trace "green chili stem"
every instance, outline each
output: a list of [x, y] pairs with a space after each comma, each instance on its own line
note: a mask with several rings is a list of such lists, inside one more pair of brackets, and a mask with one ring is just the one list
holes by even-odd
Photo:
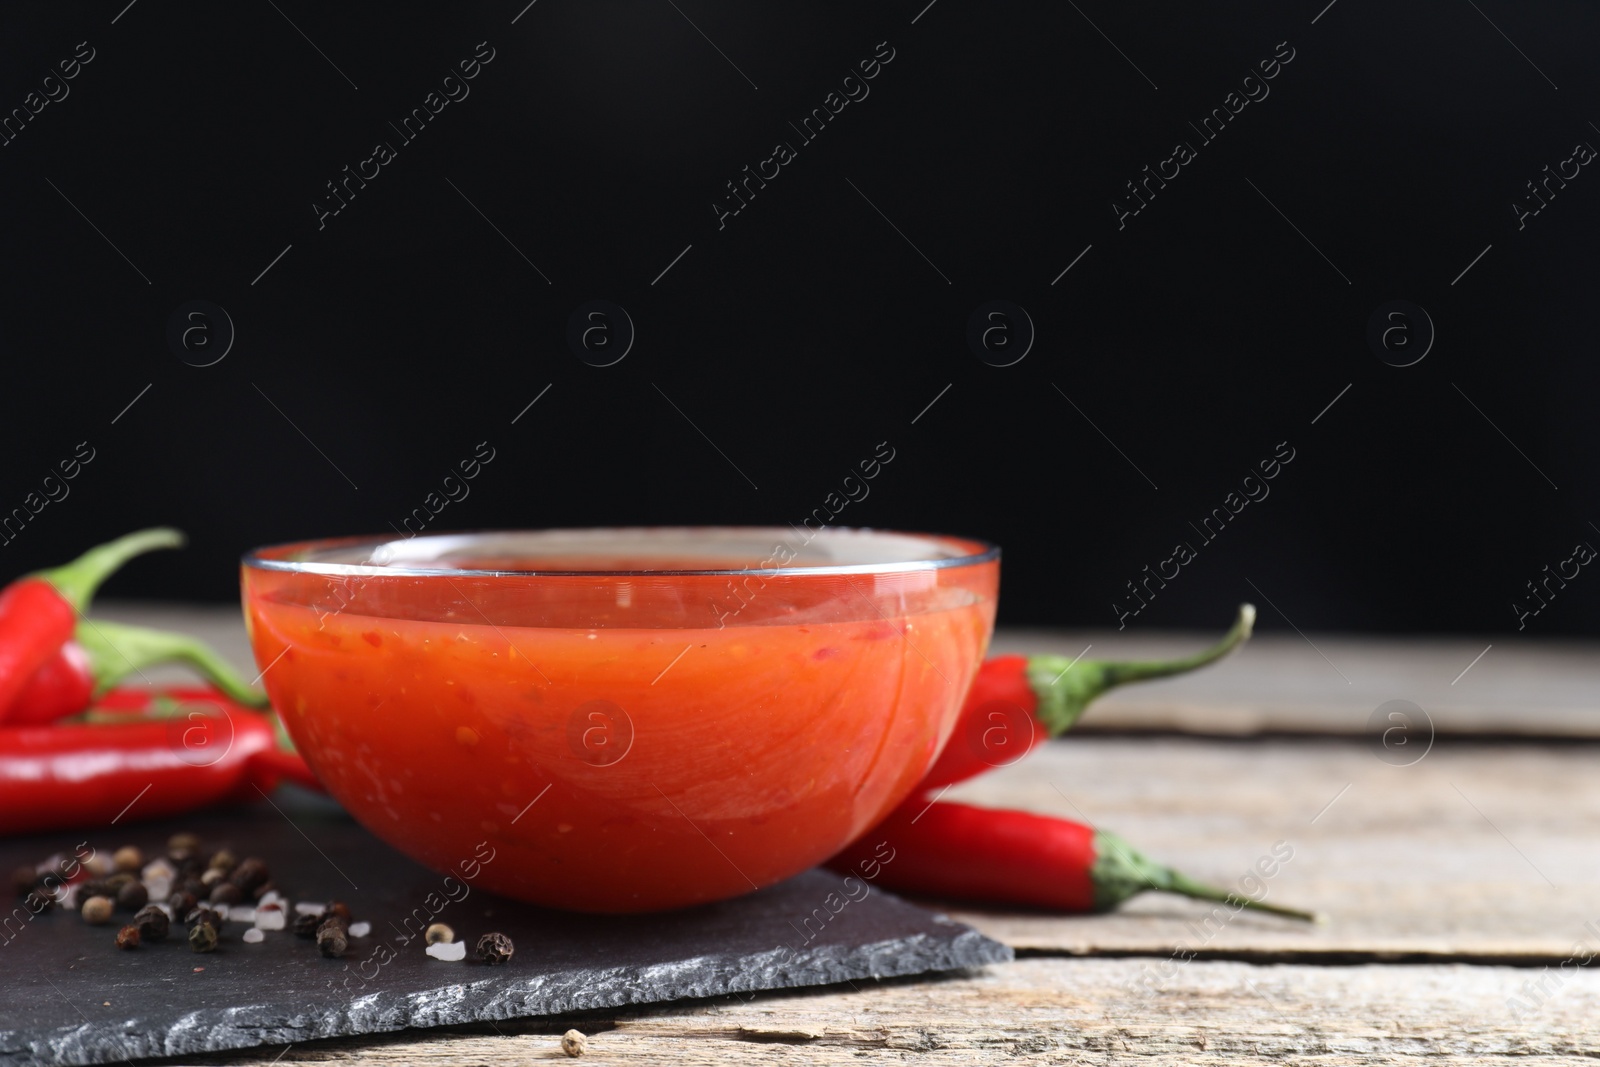
[[100, 695], [129, 675], [158, 664], [176, 662], [190, 666], [234, 701], [245, 706], [258, 708], [268, 706], [267, 695], [243, 680], [226, 661], [202, 641], [187, 635], [103, 621], [84, 620], [77, 628], [75, 638], [89, 654], [95, 681], [95, 695]]
[[1030, 657], [1027, 666], [1028, 681], [1038, 701], [1035, 716], [1055, 737], [1071, 728], [1091, 701], [1110, 689], [1128, 683], [1185, 673], [1223, 658], [1247, 641], [1251, 634], [1256, 615], [1253, 604], [1241, 604], [1234, 625], [1218, 643], [1189, 657], [1165, 661], [1142, 661], [1120, 662], [1093, 660], [1074, 661], [1061, 656], [1045, 655]]
[[37, 576], [50, 583], [59, 595], [80, 612], [84, 611], [100, 585], [128, 560], [152, 550], [182, 547], [185, 543], [185, 534], [173, 528], [159, 527], [134, 532], [91, 549], [70, 563], [39, 572]]

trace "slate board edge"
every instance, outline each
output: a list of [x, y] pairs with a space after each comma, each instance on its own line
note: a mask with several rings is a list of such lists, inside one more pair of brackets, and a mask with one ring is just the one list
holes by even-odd
[[[1013, 959], [1012, 949], [942, 915], [934, 921], [954, 928], [948, 939], [922, 934], [856, 946], [825, 946], [807, 951], [777, 949], [758, 957], [707, 956], [566, 979], [551, 974], [508, 986], [506, 970], [485, 981], [456, 983], [409, 994], [376, 993], [320, 1015], [286, 1015], [277, 1007], [257, 1005], [190, 1013], [172, 1027], [153, 1032], [128, 1032], [129, 1023], [81, 1026], [48, 1040], [13, 1045], [20, 1035], [0, 1032], [0, 1065], [7, 1067], [46, 1067], [96, 1064], [126, 1059], [159, 1058], [457, 1024], [569, 1013], [639, 1004], [833, 984], [855, 979], [884, 978], [972, 968]], [[483, 1000], [467, 1008], [475, 993]], [[763, 965], [752, 969], [752, 958]]]

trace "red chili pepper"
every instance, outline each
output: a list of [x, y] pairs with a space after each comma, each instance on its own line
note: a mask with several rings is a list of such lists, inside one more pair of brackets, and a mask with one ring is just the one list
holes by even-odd
[[12, 726], [41, 725], [83, 710], [92, 703], [94, 692], [94, 673], [90, 658], [80, 645], [68, 640], [29, 680], [9, 709], [0, 714], [0, 721]]
[[163, 663], [182, 663], [189, 666], [240, 705], [263, 708], [269, 705], [267, 694], [245, 682], [208, 644], [187, 635], [109, 622], [85, 619], [77, 626], [75, 639], [68, 642], [37, 672], [0, 720], [11, 725], [46, 723], [87, 710], [96, 695], [104, 693], [133, 674]]
[[1014, 763], [1042, 741], [1070, 730], [1092, 700], [1112, 688], [1128, 683], [1183, 673], [1223, 658], [1250, 638], [1255, 616], [1254, 606], [1244, 603], [1232, 628], [1217, 644], [1193, 656], [1172, 661], [1136, 662], [1074, 660], [1052, 655], [991, 657], [981, 665], [955, 730], [935, 764], [919, 784], [920, 791], [936, 789], [968, 779], [993, 768]]
[[[950, 802], [929, 803], [915, 796], [868, 833], [825, 864], [837, 872], [872, 878], [875, 884], [900, 892], [998, 904], [1022, 905], [1072, 913], [1105, 911], [1142, 892], [1153, 889], [1314, 922], [1314, 914], [1269, 903], [1195, 881], [1136, 852], [1119, 837], [1076, 822], [1018, 811], [987, 809]], [[885, 843], [892, 851], [887, 860], [880, 852]]]
[[[187, 689], [111, 695], [117, 721], [0, 728], [0, 835], [85, 826], [103, 826], [120, 821], [173, 815], [211, 805], [255, 800], [285, 777], [320, 789], [300, 758], [277, 747], [277, 726], [271, 718], [233, 704], [219, 693]], [[128, 715], [180, 694], [195, 698], [178, 703], [179, 716], [126, 719]]]
[[159, 527], [134, 533], [92, 549], [69, 564], [19, 579], [0, 591], [0, 720], [26, 688], [31, 678], [72, 638], [78, 617], [101, 583], [130, 558], [154, 549], [180, 546], [184, 542], [181, 532]]

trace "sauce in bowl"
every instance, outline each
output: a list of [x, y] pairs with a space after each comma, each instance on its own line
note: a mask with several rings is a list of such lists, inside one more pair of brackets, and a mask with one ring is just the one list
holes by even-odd
[[779, 881], [826, 858], [869, 828], [912, 790], [947, 738], [992, 631], [999, 553], [975, 541], [829, 530], [814, 538], [832, 555], [771, 563], [774, 539], [800, 540], [791, 530], [556, 531], [283, 547], [258, 552], [245, 564], [244, 595], [251, 638], [265, 685], [297, 745], [334, 796], [375, 834], [439, 871], [491, 853], [476, 882], [497, 892], [544, 905], [603, 912], [654, 910], [727, 898]]

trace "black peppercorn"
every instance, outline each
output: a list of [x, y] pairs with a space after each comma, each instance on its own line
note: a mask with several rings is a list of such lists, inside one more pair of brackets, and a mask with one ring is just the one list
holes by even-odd
[[249, 893], [269, 880], [269, 872], [264, 862], [258, 858], [250, 857], [240, 862], [233, 870], [229, 880], [244, 893]]
[[213, 887], [208, 896], [209, 903], [230, 905], [239, 903], [243, 897], [243, 893], [239, 886], [230, 882], [221, 882]]
[[38, 877], [33, 866], [19, 866], [14, 870], [12, 879], [18, 898], [24, 898], [32, 891], [38, 881]]
[[173, 917], [181, 921], [185, 920], [197, 907], [199, 903], [194, 894], [182, 890], [170, 895], [167, 902], [171, 908]]
[[170, 921], [165, 911], [155, 905], [146, 905], [135, 914], [133, 921], [138, 928], [141, 938], [146, 941], [158, 941], [165, 940], [169, 933]]
[[348, 924], [341, 917], [329, 915], [323, 919], [316, 931], [316, 942], [322, 955], [329, 958], [335, 958], [344, 954], [348, 947]]
[[292, 928], [296, 936], [309, 939], [315, 937], [323, 917], [315, 914], [298, 914], [294, 921]]
[[215, 931], [220, 933], [222, 922], [220, 914], [213, 909], [202, 905], [190, 918], [191, 926], [209, 925]]
[[122, 886], [117, 895], [117, 903], [123, 910], [137, 912], [148, 903], [148, 892], [143, 884], [137, 881], [133, 881]]
[[484, 934], [478, 941], [476, 947], [476, 954], [485, 964], [494, 965], [503, 964], [510, 960], [514, 952], [514, 946], [510, 938], [498, 932]]

